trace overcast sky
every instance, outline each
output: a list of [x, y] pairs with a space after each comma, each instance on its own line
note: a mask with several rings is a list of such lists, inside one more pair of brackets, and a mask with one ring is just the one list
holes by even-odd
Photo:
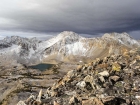
[[7, 36], [13, 35], [17, 35], [25, 37], [35, 37], [33, 36], [44, 38], [49, 38], [63, 31], [73, 31], [86, 37], [99, 36], [103, 35], [104, 33], [113, 32], [125, 32], [129, 33], [132, 37], [140, 39], [140, 0], [0, 0], [0, 38]]

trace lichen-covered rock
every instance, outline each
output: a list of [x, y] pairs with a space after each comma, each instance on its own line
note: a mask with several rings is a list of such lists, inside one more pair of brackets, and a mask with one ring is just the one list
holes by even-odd
[[99, 99], [95, 98], [89, 98], [88, 100], [84, 100], [82, 101], [82, 105], [104, 105]]
[[88, 75], [84, 78], [84, 82], [86, 83], [90, 83], [91, 87], [94, 89], [96, 84], [95, 83], [94, 78], [92, 76]]
[[115, 98], [114, 96], [108, 96], [104, 98], [102, 98], [102, 102], [105, 103], [113, 101]]
[[119, 80], [121, 78], [118, 76], [110, 76], [109, 79], [115, 81], [115, 82]]
[[79, 101], [78, 98], [77, 98], [73, 96], [74, 97], [70, 98], [69, 103], [71, 105], [78, 105]]
[[84, 88], [86, 86], [86, 82], [85, 81], [81, 81], [76, 84], [76, 85], [81, 88]]
[[110, 76], [109, 75], [108, 71], [104, 71], [99, 73], [98, 74], [105, 77], [106, 77]]
[[114, 71], [118, 71], [118, 73], [121, 69], [121, 67], [118, 63], [114, 63], [112, 66], [112, 70]]

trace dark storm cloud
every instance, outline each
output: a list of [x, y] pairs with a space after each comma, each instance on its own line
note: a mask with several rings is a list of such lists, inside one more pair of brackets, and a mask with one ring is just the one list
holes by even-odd
[[50, 32], [59, 32], [67, 30], [68, 31], [73, 31], [82, 34], [87, 34], [98, 35], [99, 33], [112, 32], [126, 32], [130, 33], [133, 31], [139, 31], [140, 29], [140, 8], [139, 3], [140, 5], [140, 0], [121, 0], [123, 1], [115, 0], [3, 0], [0, 4], [1, 9], [0, 10], [0, 29], [3, 30], [19, 31], [26, 32], [30, 31], [31, 32], [45, 33]]

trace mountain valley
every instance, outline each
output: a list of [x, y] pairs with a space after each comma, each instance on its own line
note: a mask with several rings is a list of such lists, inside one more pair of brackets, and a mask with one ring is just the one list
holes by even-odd
[[[69, 31], [65, 31], [50, 39], [45, 41], [41, 41], [36, 38], [31, 38], [31, 39], [15, 36], [7, 37], [0, 41], [0, 84], [1, 82], [0, 91], [0, 105], [140, 105], [140, 88], [139, 84], [140, 80], [140, 41], [134, 39], [126, 33], [105, 33], [102, 37], [90, 38], [86, 38], [81, 36], [74, 32]], [[37, 65], [40, 64], [53, 64], [53, 66], [48, 69], [42, 71], [38, 69], [31, 68], [29, 67]]]

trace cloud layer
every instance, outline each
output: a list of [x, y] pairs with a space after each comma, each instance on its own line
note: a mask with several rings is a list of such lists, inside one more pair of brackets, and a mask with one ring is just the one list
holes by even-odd
[[132, 33], [139, 32], [140, 30], [140, 8], [139, 3], [140, 5], [140, 0], [121, 0], [123, 1], [115, 0], [2, 0], [0, 4], [1, 9], [0, 10], [0, 30], [11, 31], [15, 31], [41, 33], [55, 32], [68, 31], [73, 31], [82, 34], [88, 34], [97, 35], [102, 33], [111, 32], [125, 32]]

